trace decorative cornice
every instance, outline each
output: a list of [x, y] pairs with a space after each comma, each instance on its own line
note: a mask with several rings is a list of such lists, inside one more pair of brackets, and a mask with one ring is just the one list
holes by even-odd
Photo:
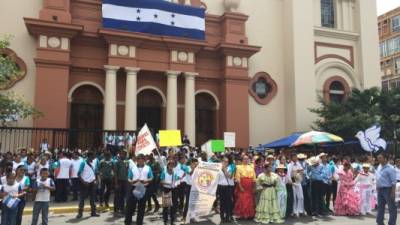
[[328, 37], [332, 38], [336, 38], [346, 40], [350, 40], [354, 41], [358, 40], [360, 35], [357, 33], [332, 29], [318, 27], [314, 27], [314, 34], [317, 36]]
[[71, 38], [73, 37], [83, 30], [83, 26], [81, 25], [70, 24], [43, 20], [30, 18], [24, 18], [25, 24], [27, 28], [29, 33], [32, 35], [38, 36], [44, 34], [50, 36], [55, 36]]

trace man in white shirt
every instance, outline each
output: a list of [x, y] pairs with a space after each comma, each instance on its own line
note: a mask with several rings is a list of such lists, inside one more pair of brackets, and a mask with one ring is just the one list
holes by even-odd
[[76, 151], [74, 152], [73, 152], [71, 161], [72, 165], [71, 170], [71, 180], [73, 196], [72, 201], [74, 201], [78, 200], [78, 194], [80, 187], [80, 181], [78, 176], [78, 172], [81, 164], [83, 160], [82, 159], [77, 151]]
[[43, 139], [42, 143], [40, 143], [40, 151], [43, 153], [49, 150], [50, 146], [47, 139]]
[[58, 161], [54, 163], [55, 171], [55, 180], [56, 190], [55, 201], [58, 202], [67, 202], [68, 198], [68, 190], [70, 175], [72, 164], [71, 160], [66, 157], [65, 156], [63, 152], [60, 152]]

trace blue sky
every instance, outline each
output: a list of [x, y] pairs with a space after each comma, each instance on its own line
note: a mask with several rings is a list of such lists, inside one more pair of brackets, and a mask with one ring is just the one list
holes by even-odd
[[376, 0], [377, 2], [377, 9], [378, 15], [380, 15], [389, 11], [392, 9], [397, 8], [395, 7], [400, 7], [400, 0]]

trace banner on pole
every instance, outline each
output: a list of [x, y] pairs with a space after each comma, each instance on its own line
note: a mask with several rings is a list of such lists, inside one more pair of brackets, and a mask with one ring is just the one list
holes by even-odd
[[159, 140], [160, 138], [159, 145], [161, 147], [171, 147], [180, 146], [182, 145], [181, 132], [180, 130], [160, 130], [159, 133]]
[[224, 132], [224, 139], [225, 147], [229, 148], [233, 148], [236, 147], [235, 139], [236, 137], [236, 133], [234, 132]]
[[200, 161], [192, 176], [192, 185], [189, 200], [188, 215], [185, 222], [189, 223], [191, 218], [197, 218], [203, 216], [208, 216], [212, 210], [212, 206], [216, 198], [216, 194], [218, 183], [218, 174], [222, 167], [221, 163], [212, 163]]
[[136, 155], [140, 154], [149, 155], [151, 154], [153, 150], [157, 148], [157, 147], [152, 136], [147, 124], [145, 124], [140, 131], [137, 137], [137, 139], [135, 151]]

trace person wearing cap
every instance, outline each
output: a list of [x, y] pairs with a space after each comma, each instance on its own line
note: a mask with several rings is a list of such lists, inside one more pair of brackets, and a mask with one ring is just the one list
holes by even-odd
[[395, 225], [397, 218], [397, 211], [395, 203], [395, 193], [397, 180], [396, 179], [396, 172], [393, 166], [388, 163], [389, 157], [385, 154], [378, 155], [378, 160], [380, 164], [376, 172], [376, 179], [378, 198], [377, 218], [376, 219], [377, 225], [384, 225], [385, 206], [388, 205], [389, 211], [389, 216], [388, 225]]
[[357, 183], [360, 188], [361, 204], [361, 213], [362, 215], [371, 214], [373, 207], [374, 209], [374, 203], [373, 205], [374, 199], [373, 192], [374, 176], [373, 174], [369, 172], [370, 168], [370, 166], [367, 162], [362, 165], [363, 170], [359, 173], [355, 179], [355, 183]]
[[143, 154], [139, 154], [137, 157], [137, 166], [129, 169], [128, 176], [128, 180], [132, 191], [128, 193], [129, 197], [128, 196], [125, 217], [125, 225], [131, 225], [132, 221], [132, 217], [137, 208], [137, 214], [136, 225], [143, 225], [146, 202], [149, 195], [147, 188], [153, 178], [153, 174], [151, 169], [152, 168], [145, 164], [145, 158]]
[[360, 214], [360, 198], [358, 194], [354, 190], [355, 183], [353, 179], [354, 178], [350, 163], [346, 159], [343, 163], [343, 168], [338, 171], [338, 176], [340, 181], [339, 183], [337, 196], [334, 207], [335, 211], [335, 215], [344, 216], [355, 216]]

